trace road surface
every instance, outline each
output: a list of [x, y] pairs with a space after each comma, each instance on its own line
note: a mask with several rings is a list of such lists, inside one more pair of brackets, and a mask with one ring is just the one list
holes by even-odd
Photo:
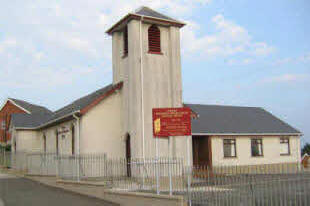
[[14, 176], [6, 174], [1, 173], [0, 169], [0, 206], [72, 206], [114, 206], [115, 204], [94, 198], [89, 197], [65, 191], [61, 189], [49, 187], [33, 181], [26, 179], [22, 178], [18, 178]]

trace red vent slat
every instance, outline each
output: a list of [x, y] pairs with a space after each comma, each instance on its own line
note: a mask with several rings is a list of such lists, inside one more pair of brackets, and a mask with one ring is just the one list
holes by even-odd
[[152, 25], [148, 30], [148, 38], [149, 48], [149, 52], [159, 52], [159, 54], [161, 50], [160, 43], [160, 31], [156, 25]]

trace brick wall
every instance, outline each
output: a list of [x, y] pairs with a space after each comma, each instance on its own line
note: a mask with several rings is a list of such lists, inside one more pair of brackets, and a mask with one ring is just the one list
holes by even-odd
[[[4, 105], [4, 106], [0, 112], [0, 141], [2, 144], [5, 140], [6, 139], [7, 141], [11, 139], [11, 135], [8, 130], [10, 125], [9, 124], [11, 119], [11, 115], [17, 113], [27, 113], [21, 109], [13, 104], [9, 101]], [[6, 128], [4, 131], [2, 128], [2, 123], [3, 119], [6, 123]]]

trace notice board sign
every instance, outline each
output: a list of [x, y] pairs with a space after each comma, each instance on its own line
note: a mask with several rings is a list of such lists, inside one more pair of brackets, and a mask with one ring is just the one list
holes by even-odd
[[152, 112], [153, 114], [153, 133], [154, 137], [159, 137], [180, 136], [190, 136], [191, 134], [191, 109], [186, 107], [182, 107], [184, 108], [154, 108]]

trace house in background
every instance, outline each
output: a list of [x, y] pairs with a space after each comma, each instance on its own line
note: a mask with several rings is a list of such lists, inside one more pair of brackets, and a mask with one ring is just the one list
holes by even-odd
[[[180, 40], [180, 30], [185, 24], [146, 7], [142, 7], [133, 13], [127, 15], [111, 27], [107, 32], [112, 38], [113, 83], [107, 86], [81, 98], [47, 116], [42, 115], [16, 114], [11, 118], [12, 142], [14, 151], [38, 151], [51, 153], [66, 154], [104, 153], [111, 157], [120, 157], [127, 158], [134, 157], [145, 158], [156, 157], [155, 142], [152, 131], [152, 108], [183, 107], [182, 91]], [[192, 137], [172, 137], [170, 145], [165, 137], [159, 140], [160, 156], [167, 157], [167, 156], [180, 157], [194, 165], [206, 165], [210, 166], [227, 165], [243, 165], [292, 163], [300, 161], [300, 132], [261, 108], [186, 104], [192, 109], [194, 118], [192, 122]], [[190, 143], [190, 156], [187, 155], [187, 143]]]
[[51, 114], [52, 112], [46, 108], [41, 106], [29, 103], [25, 101], [20, 100], [11, 98], [8, 98], [0, 109], [0, 143], [3, 145], [12, 143], [11, 142], [11, 134], [9, 130], [10, 126], [10, 122], [13, 115], [16, 114], [20, 114], [32, 116], [40, 115], [47, 116]]
[[300, 146], [300, 140], [301, 132], [292, 127], [265, 110], [257, 107], [246, 107], [228, 106], [210, 105], [188, 104], [186, 106], [190, 107], [197, 117], [192, 120], [192, 138], [193, 160], [193, 165], [221, 166], [265, 164], [295, 163], [301, 161]]

